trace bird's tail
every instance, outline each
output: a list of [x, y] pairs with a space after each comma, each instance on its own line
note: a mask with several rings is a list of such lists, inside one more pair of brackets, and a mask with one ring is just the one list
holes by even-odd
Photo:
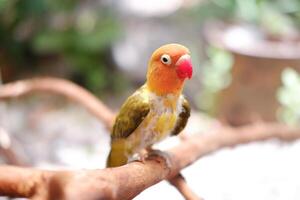
[[107, 167], [115, 167], [127, 164], [128, 158], [127, 152], [126, 149], [125, 141], [121, 140], [114, 140], [116, 141], [112, 141], [111, 146], [111, 150], [107, 159]]

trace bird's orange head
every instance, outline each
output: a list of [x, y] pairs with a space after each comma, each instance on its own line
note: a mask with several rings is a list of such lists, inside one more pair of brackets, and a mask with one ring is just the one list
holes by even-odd
[[148, 67], [147, 78], [147, 85], [150, 91], [156, 93], [157, 95], [161, 95], [174, 94], [176, 95], [181, 93], [184, 83], [187, 78], [191, 79], [193, 70], [191, 62], [190, 54], [189, 50], [185, 47], [181, 45], [177, 44], [167, 44], [155, 50], [151, 57], [149, 61]]

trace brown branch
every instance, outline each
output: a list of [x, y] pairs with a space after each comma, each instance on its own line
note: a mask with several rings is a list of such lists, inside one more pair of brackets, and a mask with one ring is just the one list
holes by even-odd
[[114, 117], [114, 113], [108, 108], [97, 98], [95, 96], [85, 89], [67, 80], [56, 78], [34, 78], [36, 79], [23, 80], [11, 83], [5, 84], [0, 86], [0, 100], [3, 99], [19, 97], [25, 95], [35, 92], [48, 92], [57, 94], [65, 96], [74, 101], [85, 107], [86, 109], [100, 120], [109, 128], [111, 128]]
[[[0, 94], [0, 99], [16, 97], [28, 94], [34, 92], [51, 92], [66, 96], [72, 100], [77, 102], [88, 109], [93, 114], [106, 124], [107, 128], [110, 128], [112, 125], [113, 117], [113, 113], [100, 102], [95, 96], [84, 89], [68, 81], [62, 79], [52, 78], [35, 78], [37, 79], [20, 81], [13, 83], [7, 84], [1, 87]], [[23, 166], [25, 166], [24, 162], [21, 162], [11, 148], [0, 148], [0, 152], [6, 159], [8, 164]], [[173, 185], [176, 187], [178, 185]]]
[[186, 200], [203, 200], [195, 194], [190, 188], [187, 184], [182, 174], [178, 174], [178, 175], [169, 180], [170, 184], [172, 184], [182, 195]]
[[27, 166], [27, 165], [24, 159], [21, 158], [13, 148], [11, 144], [15, 142], [13, 140], [12, 142], [12, 137], [8, 134], [6, 130], [0, 126], [0, 154], [5, 160], [7, 164], [15, 165], [20, 166]]
[[[78, 86], [71, 82], [63, 79], [53, 78], [36, 78], [34, 79], [24, 80], [11, 83], [1, 86], [0, 91], [0, 100], [4, 99], [17, 97], [35, 92], [50, 92], [58, 94], [65, 96], [74, 101], [80, 104], [88, 110], [104, 123], [109, 130], [112, 126], [114, 115], [103, 103], [92, 94], [90, 92], [79, 86]], [[24, 162], [19, 162], [21, 159], [17, 159], [16, 155], [11, 148], [5, 149], [0, 147], [0, 152], [7, 160], [9, 164], [17, 165], [21, 166], [21, 165], [25, 166]], [[181, 190], [179, 187], [178, 189], [180, 192]], [[178, 185], [173, 185], [176, 187]]]
[[278, 124], [259, 124], [233, 129], [220, 129], [218, 133], [207, 135], [200, 135], [192, 136], [183, 141], [177, 146], [167, 151], [170, 155], [170, 161], [171, 165], [169, 168], [166, 161], [160, 157], [150, 157], [143, 163], [139, 162], [135, 162], [119, 167], [100, 170], [59, 171], [55, 172], [5, 166], [0, 167], [0, 195], [4, 195], [28, 197], [35, 199], [79, 199], [83, 200], [94, 199], [131, 199], [147, 188], [165, 179], [168, 180], [174, 178], [182, 169], [191, 164], [201, 157], [225, 147], [233, 147], [237, 145], [257, 141], [263, 141], [269, 139], [279, 139], [283, 141], [291, 141], [300, 138], [300, 129]]
[[7, 148], [2, 148], [4, 147], [0, 146], [0, 153], [5, 159], [7, 164], [15, 165], [20, 166], [25, 166], [27, 165], [25, 161], [21, 160], [21, 158], [19, 158], [15, 152], [11, 147]]
[[[50, 92], [59, 94], [65, 96], [78, 103], [82, 105], [99, 119], [105, 123], [108, 128], [110, 128], [113, 122], [114, 114], [99, 100], [93, 95], [86, 90], [68, 81], [62, 79], [50, 78], [38, 78], [30, 80], [19, 81], [15, 83], [6, 84], [0, 88], [0, 100], [2, 99], [21, 96], [29, 93], [36, 92]], [[182, 194], [186, 199], [199, 199], [187, 186], [183, 178], [179, 174], [169, 180]], [[13, 158], [8, 150], [2, 152], [8, 157]], [[232, 132], [232, 129], [224, 129], [223, 132]], [[44, 176], [45, 172], [38, 172]], [[212, 150], [208, 148], [203, 152]], [[66, 172], [59, 175], [70, 174]], [[54, 176], [56, 179], [61, 180], [61, 179]], [[11, 159], [12, 163], [16, 160]], [[181, 168], [180, 164], [177, 168]], [[212, 145], [211, 148], [216, 146]], [[239, 131], [243, 131], [242, 129]], [[36, 177], [40, 177], [40, 175]]]

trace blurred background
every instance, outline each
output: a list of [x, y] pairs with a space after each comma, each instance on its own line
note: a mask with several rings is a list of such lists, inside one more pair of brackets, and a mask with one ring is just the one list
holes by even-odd
[[[191, 50], [195, 73], [193, 79], [187, 82], [184, 93], [190, 101], [194, 110], [188, 129], [192, 133], [198, 133], [214, 126], [214, 117], [227, 125], [238, 126], [259, 121], [279, 121], [290, 124], [300, 124], [300, 0], [170, 0], [166, 1], [154, 0], [150, 1], [128, 0], [88, 0], [84, 1], [70, 0], [0, 0], [0, 57], [1, 83], [7, 83], [17, 80], [43, 76], [59, 77], [70, 80], [84, 87], [96, 95], [113, 109], [117, 111], [124, 100], [145, 81], [145, 76], [148, 60], [153, 50], [166, 43], [181, 43]], [[80, 106], [60, 96], [41, 94], [35, 94], [24, 97], [0, 102], [0, 139], [7, 142], [7, 134], [13, 138], [12, 145], [19, 156], [29, 165], [47, 168], [65, 167], [70, 168], [96, 168], [103, 167], [109, 147], [109, 138], [104, 126]], [[202, 159], [184, 171], [191, 186], [199, 195], [209, 200], [220, 199], [224, 200], [245, 199], [300, 199], [299, 163], [300, 144], [294, 143], [287, 145], [270, 142], [262, 144], [253, 144], [226, 150]], [[180, 199], [180, 195], [164, 182], [143, 192], [137, 199], [161, 199], [164, 192], [174, 199]]]

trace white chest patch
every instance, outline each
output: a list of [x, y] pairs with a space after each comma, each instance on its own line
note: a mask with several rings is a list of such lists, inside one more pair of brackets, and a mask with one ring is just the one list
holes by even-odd
[[179, 114], [182, 110], [183, 97], [181, 95], [178, 99], [173, 95], [169, 95], [161, 97], [151, 93], [150, 96], [150, 103], [151, 107], [149, 113], [137, 131], [135, 135], [139, 138], [139, 144], [135, 146], [137, 147], [135, 151], [138, 151], [144, 148], [162, 140], [168, 136], [174, 128], [176, 123], [177, 118]]

